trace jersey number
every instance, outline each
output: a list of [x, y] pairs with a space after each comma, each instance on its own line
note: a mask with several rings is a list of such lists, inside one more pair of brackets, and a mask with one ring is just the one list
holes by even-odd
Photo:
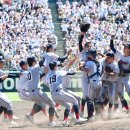
[[56, 75], [52, 75], [54, 76], [50, 77], [50, 83], [56, 82]]
[[32, 76], [30, 72], [28, 74], [28, 80], [31, 80], [32, 78]]

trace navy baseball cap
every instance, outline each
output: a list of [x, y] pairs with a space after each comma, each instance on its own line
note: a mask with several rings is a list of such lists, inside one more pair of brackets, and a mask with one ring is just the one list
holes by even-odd
[[57, 65], [57, 62], [53, 61], [49, 63], [49, 66], [52, 71]]
[[97, 51], [94, 49], [88, 51], [88, 55], [92, 55], [95, 59], [97, 55]]
[[5, 60], [4, 59], [0, 57], [0, 62], [4, 62]]
[[22, 59], [19, 63], [19, 66], [22, 67], [22, 66], [27, 64], [27, 61], [23, 60]]
[[114, 58], [114, 53], [113, 52], [109, 52], [105, 55], [112, 58]]
[[126, 43], [126, 45], [124, 42], [123, 46], [128, 47], [126, 48], [130, 49], [130, 43]]
[[53, 45], [51, 44], [47, 44], [46, 47], [47, 52], [51, 47], [53, 50]]
[[31, 56], [27, 58], [27, 62], [30, 63], [36, 62], [36, 60], [34, 56]]

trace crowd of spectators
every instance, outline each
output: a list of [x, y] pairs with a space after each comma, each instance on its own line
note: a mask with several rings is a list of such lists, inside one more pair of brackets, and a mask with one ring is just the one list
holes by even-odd
[[70, 3], [69, 0], [68, 0], [64, 3], [60, 0], [58, 0], [57, 3], [58, 11], [59, 15], [59, 19], [61, 23], [61, 27], [63, 34], [64, 38], [66, 41], [66, 48], [70, 48], [69, 47], [73, 48], [74, 51], [78, 46], [78, 36], [80, 33], [80, 25], [83, 23], [90, 23], [91, 27], [87, 33], [85, 38], [84, 39], [84, 44], [87, 40], [88, 41], [92, 42], [95, 47], [99, 52], [104, 53], [109, 50], [109, 46], [108, 46], [111, 36], [111, 35], [115, 35], [115, 43], [119, 49], [122, 49], [122, 43], [125, 42], [130, 42], [130, 2], [127, 0], [123, 2], [119, 1], [118, 3], [116, 0], [83, 0], [79, 2], [73, 1], [75, 2]]
[[[0, 5], [0, 49], [1, 53], [4, 53], [4, 57], [6, 61], [6, 68], [17, 68], [18, 63], [21, 59], [25, 58], [29, 55], [34, 55], [39, 59], [40, 59], [45, 49], [46, 44], [51, 43], [56, 47], [57, 45], [57, 38], [54, 32], [54, 25], [52, 19], [51, 11], [48, 6], [48, 0], [15, 0], [11, 3], [5, 3]], [[83, 23], [90, 23], [91, 27], [86, 34], [86, 38], [84, 38], [84, 43], [88, 41], [92, 42], [95, 47], [102, 53], [104, 53], [109, 49], [108, 45], [112, 34], [116, 35], [115, 36], [115, 43], [120, 50], [122, 49], [122, 43], [130, 40], [130, 2], [127, 0], [124, 2], [116, 2], [116, 0], [78, 0], [78, 2], [75, 1], [71, 3], [67, 0], [63, 3], [62, 0], [58, 0], [57, 3], [59, 18], [60, 23], [61, 21], [61, 27], [63, 34], [63, 38], [66, 42], [66, 48], [72, 48], [74, 55], [78, 46], [78, 37], [80, 33], [80, 25]]]
[[4, 57], [6, 61], [6, 67], [9, 68], [17, 68], [17, 66], [20, 60], [32, 54], [39, 59], [40, 59], [46, 45], [46, 44], [51, 43], [55, 46], [57, 45], [57, 38], [55, 34], [54, 33], [54, 24], [53, 26], [51, 11], [48, 6], [48, 0], [17, 0], [9, 4], [8, 3], [4, 3], [0, 5], [0, 50], [4, 55]]

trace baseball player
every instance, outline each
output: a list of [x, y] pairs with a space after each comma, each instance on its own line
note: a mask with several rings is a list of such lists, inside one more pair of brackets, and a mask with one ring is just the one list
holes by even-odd
[[[19, 97], [23, 100], [33, 101], [32, 98], [31, 98], [29, 93], [27, 89], [28, 74], [28, 66], [27, 61], [23, 60], [21, 60], [19, 64], [22, 70], [21, 71], [19, 80], [17, 90]], [[46, 116], [45, 105], [41, 106], [41, 104], [36, 104], [36, 102], [33, 106], [31, 113], [28, 113], [26, 116], [29, 121], [33, 124], [34, 124], [34, 120], [33, 118], [34, 114], [39, 113], [37, 112], [42, 111]]]
[[96, 50], [90, 50], [88, 54], [88, 60], [83, 67], [80, 68], [81, 70], [85, 72], [88, 77], [88, 84], [87, 99], [86, 97], [87, 101], [87, 105], [88, 117], [87, 116], [88, 120], [91, 120], [95, 119], [93, 117], [94, 109], [94, 105], [93, 103], [95, 102], [96, 107], [100, 105], [101, 105], [100, 99], [101, 95], [101, 89], [102, 85], [101, 80], [101, 72], [102, 68], [100, 62], [99, 63], [96, 59], [97, 54]]
[[[68, 50], [68, 52], [65, 56], [61, 57], [58, 56], [55, 52], [54, 48], [52, 44], [47, 44], [46, 47], [46, 54], [44, 54], [44, 61], [43, 66], [44, 64], [44, 71], [46, 75], [49, 71], [49, 63], [52, 61], [58, 61], [63, 63], [65, 59], [67, 59], [69, 55], [72, 51], [72, 49]], [[56, 106], [57, 110], [60, 110], [60, 108], [59, 104], [56, 103]]]
[[[79, 109], [80, 107], [80, 103], [81, 99], [76, 93], [72, 92], [69, 88], [71, 84], [71, 79], [69, 78], [72, 78], [68, 75], [64, 75], [66, 76], [63, 76], [62, 81], [63, 90], [68, 93], [75, 97], [78, 101]], [[75, 62], [78, 57], [78, 55], [74, 55], [76, 56], [71, 60], [69, 62], [69, 64], [68, 62], [65, 66], [64, 65], [62, 69], [69, 72], [69, 71], [71, 67]], [[72, 107], [70, 115], [72, 116], [73, 119], [74, 117], [74, 111]]]
[[49, 70], [49, 64], [51, 61], [55, 61], [58, 62], [56, 61], [64, 62], [64, 60], [68, 58], [68, 55], [72, 52], [71, 48], [66, 55], [62, 57], [60, 57], [54, 52], [54, 48], [53, 48], [52, 44], [48, 44], [46, 47], [46, 54], [44, 56], [45, 61], [44, 62], [44, 70], [46, 71], [43, 71], [47, 74]]
[[[19, 124], [14, 121], [13, 120], [13, 110], [12, 103], [6, 95], [1, 92], [0, 93], [0, 102], [1, 112], [4, 111], [6, 111], [9, 121], [8, 123], [10, 123], [12, 125], [17, 125]], [[17, 77], [10, 74], [6, 74], [2, 69], [4, 64], [4, 61], [1, 57], [0, 59], [0, 85], [3, 85], [1, 84], [3, 81], [4, 80], [8, 77], [11, 78]]]
[[68, 116], [70, 112], [70, 107], [69, 103], [73, 104], [74, 112], [75, 110], [76, 121], [77, 123], [81, 123], [85, 121], [86, 121], [86, 119], [80, 118], [79, 113], [78, 102], [75, 97], [68, 93], [63, 90], [62, 83], [62, 77], [65, 75], [72, 75], [76, 73], [73, 73], [65, 71], [61, 70], [63, 71], [57, 71], [57, 64], [54, 60], [54, 62], [49, 63], [50, 70], [51, 70], [47, 75], [46, 79], [49, 85], [50, 90], [52, 97], [53, 100], [66, 108], [64, 114], [64, 118], [63, 125], [65, 126], [69, 126], [68, 117]]
[[107, 103], [108, 101], [109, 103], [108, 114], [108, 118], [111, 118], [111, 114], [112, 108], [114, 102], [115, 96], [116, 83], [117, 77], [119, 73], [119, 68], [117, 63], [114, 58], [114, 53], [107, 53], [106, 56], [106, 58], [103, 58], [102, 63], [103, 69], [102, 78], [101, 76], [102, 80], [102, 96], [104, 100], [103, 104], [106, 105]]
[[117, 85], [116, 89], [117, 93], [118, 94], [121, 101], [123, 107], [126, 108], [127, 111], [129, 111], [130, 109], [128, 106], [127, 102], [124, 97], [124, 86], [125, 88], [125, 89], [128, 95], [130, 96], [130, 81], [129, 83], [130, 75], [130, 43], [123, 44], [124, 48], [124, 52], [121, 52], [115, 49], [114, 44], [114, 36], [111, 37], [110, 46], [111, 50], [115, 53], [116, 60], [118, 61], [120, 71], [119, 75], [117, 79]]
[[28, 57], [27, 60], [29, 66], [28, 73], [28, 79], [27, 88], [30, 94], [31, 99], [35, 101], [37, 104], [41, 104], [41, 106], [46, 105], [46, 103], [49, 107], [49, 121], [48, 125], [51, 126], [55, 126], [55, 122], [53, 121], [54, 113], [58, 118], [58, 115], [55, 110], [54, 105], [55, 107], [55, 104], [53, 100], [47, 96], [47, 94], [43, 92], [42, 91], [40, 87], [40, 71], [39, 73], [40, 68], [39, 67], [36, 63], [37, 63], [34, 57]]
[[[91, 42], [86, 42], [84, 46], [82, 45], [83, 41], [83, 39], [86, 33], [90, 26], [90, 24], [84, 24], [86, 25], [82, 25], [81, 28], [81, 34], [79, 38], [79, 48], [81, 63], [80, 61], [81, 65], [83, 61], [85, 64], [87, 60], [87, 56], [85, 55], [87, 55], [89, 50], [90, 50], [92, 46]], [[83, 117], [84, 113], [84, 109], [86, 101], [86, 99], [88, 95], [87, 96], [88, 90], [88, 79], [87, 75], [83, 70], [82, 72], [81, 80], [82, 84], [83, 96], [81, 101], [81, 105], [80, 116]]]

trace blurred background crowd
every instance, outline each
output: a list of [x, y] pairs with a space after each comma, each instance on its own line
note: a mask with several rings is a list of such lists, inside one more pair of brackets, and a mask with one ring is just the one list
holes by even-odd
[[4, 54], [6, 62], [6, 67], [16, 68], [20, 60], [27, 57], [28, 55], [32, 55], [32, 54], [39, 59], [44, 51], [45, 46], [49, 43], [53, 43], [55, 46], [57, 43], [57, 38], [55, 34], [54, 33], [54, 26], [52, 20], [51, 10], [48, 7], [48, 1], [46, 0], [36, 0], [38, 1], [32, 0], [17, 0], [10, 4], [6, 3], [2, 4], [0, 8], [0, 23], [1, 23], [0, 27], [1, 33], [0, 37], [1, 37], [0, 45], [0, 49]]
[[[39, 61], [45, 50], [45, 48], [48, 43], [52, 43], [56, 49], [58, 42], [57, 37], [54, 32], [54, 25], [52, 19], [52, 14], [48, 4], [48, 0], [13, 0], [15, 1], [7, 0], [1, 0], [0, 9], [0, 55], [4, 54], [6, 62], [5, 68], [17, 68], [18, 64], [21, 59], [25, 58], [30, 55], [34, 55]], [[80, 25], [83, 23], [90, 23], [91, 27], [86, 34], [86, 38], [84, 38], [84, 43], [88, 41], [92, 42], [96, 49], [102, 53], [105, 53], [109, 48], [109, 43], [111, 35], [115, 34], [115, 43], [120, 50], [122, 49], [122, 42], [130, 42], [130, 4], [129, 0], [119, 1], [113, 0], [80, 0], [71, 2], [68, 0], [64, 1], [60, 0], [57, 0], [57, 9], [59, 17], [58, 18], [60, 26], [61, 24], [61, 28], [63, 35], [63, 39], [65, 42], [65, 49], [72, 48], [74, 55], [78, 46], [78, 37], [80, 34]]]
[[66, 41], [66, 46], [67, 48], [72, 47], [73, 50], [79, 46], [77, 46], [78, 42], [78, 37], [80, 33], [80, 24], [83, 23], [90, 23], [91, 27], [86, 35], [86, 39], [85, 37], [84, 42], [88, 41], [92, 42], [95, 47], [99, 51], [104, 54], [109, 48], [109, 43], [111, 36], [111, 35], [115, 35], [115, 43], [119, 49], [122, 49], [122, 43], [125, 42], [130, 42], [130, 2], [128, 1], [103, 0], [100, 1], [96, 0], [83, 0], [79, 2], [74, 1], [71, 5], [69, 1], [70, 0], [67, 0], [65, 4], [60, 0], [57, 2], [59, 17], [59, 19], [61, 23], [61, 27], [63, 32], [63, 35]]

